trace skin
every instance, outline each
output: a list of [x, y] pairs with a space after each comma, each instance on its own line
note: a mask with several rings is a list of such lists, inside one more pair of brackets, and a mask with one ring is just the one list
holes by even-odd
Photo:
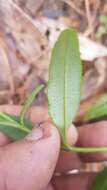
[[[90, 185], [96, 173], [85, 173], [84, 172], [77, 174], [67, 174], [67, 172], [76, 169], [81, 169], [83, 165], [83, 161], [94, 162], [99, 161], [97, 162], [103, 161], [107, 159], [107, 153], [88, 154], [84, 154], [78, 155], [74, 153], [60, 152], [60, 137], [58, 132], [56, 128], [50, 121], [46, 108], [37, 107], [30, 110], [28, 114], [34, 124], [40, 124], [40, 128], [34, 128], [32, 132], [22, 140], [13, 142], [7, 137], [4, 134], [0, 133], [0, 189], [3, 190], [57, 190], [72, 190], [76, 189], [81, 190], [89, 190]], [[103, 121], [81, 127], [77, 130], [72, 124], [68, 132], [68, 142], [72, 145], [76, 144], [80, 146], [93, 146], [97, 145], [101, 146], [107, 145], [107, 140], [106, 136], [107, 130], [107, 121]], [[0, 111], [1, 111], [16, 115], [20, 113], [20, 106], [1, 106]]]

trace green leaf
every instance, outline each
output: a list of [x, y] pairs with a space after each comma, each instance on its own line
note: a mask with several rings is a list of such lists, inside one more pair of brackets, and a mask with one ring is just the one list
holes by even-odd
[[96, 176], [93, 182], [90, 190], [107, 190], [107, 166], [105, 169]]
[[84, 119], [86, 121], [95, 119], [105, 116], [107, 116], [107, 94], [105, 94], [99, 98], [96, 103], [89, 108], [86, 113]]
[[97, 38], [101, 38], [105, 33], [106, 35], [106, 27], [102, 25], [100, 26], [99, 27], [95, 35], [96, 35]]
[[[24, 117], [24, 126], [22, 127], [25, 127], [31, 130], [32, 130], [33, 126], [33, 124], [30, 119]], [[11, 117], [14, 121], [18, 123], [18, 125], [21, 125], [20, 120], [20, 116], [18, 116], [7, 114], [10, 118]]]
[[105, 15], [101, 15], [99, 19], [101, 23], [102, 24], [107, 25], [107, 16]]
[[[32, 130], [33, 126], [30, 120], [25, 118], [24, 119], [25, 126], [23, 127], [24, 126], [19, 126], [21, 125], [20, 122], [20, 117], [18, 116], [14, 116], [7, 114], [3, 113], [4, 117], [1, 116], [2, 113], [0, 113], [0, 131], [7, 135], [9, 137], [13, 140], [16, 140], [24, 138], [28, 133]], [[7, 119], [6, 121], [5, 115], [8, 116], [6, 117], [11, 119]], [[14, 122], [11, 122], [12, 121]]]
[[13, 116], [3, 112], [0, 112], [0, 122], [10, 122], [8, 123], [18, 124], [18, 123], [13, 117]]
[[32, 130], [33, 126], [30, 120], [26, 119], [25, 116], [25, 115], [28, 109], [32, 103], [35, 97], [44, 86], [42, 85], [39, 86], [35, 88], [37, 89], [34, 89], [30, 95], [25, 103], [24, 107], [23, 107], [21, 112], [21, 116], [14, 116], [4, 113], [0, 113], [0, 131], [4, 133], [8, 136], [14, 140], [17, 140], [23, 138]]
[[53, 49], [52, 53], [51, 62], [49, 70], [49, 76], [48, 89], [47, 96], [48, 94], [49, 112], [51, 117], [55, 125], [59, 128], [62, 135], [65, 133], [67, 127], [68, 128], [69, 127], [71, 122], [72, 122], [77, 111], [79, 106], [80, 100], [81, 83], [82, 79], [82, 65], [80, 59], [79, 45], [77, 33], [75, 29], [67, 29], [62, 32], [57, 41]]
[[23, 107], [20, 115], [21, 119], [21, 122], [23, 126], [24, 124], [24, 117], [28, 110], [28, 109], [31, 105], [35, 97], [35, 95], [36, 97], [38, 93], [43, 89], [44, 85], [40, 85], [36, 87], [31, 93], [28, 97], [26, 101], [24, 106]]

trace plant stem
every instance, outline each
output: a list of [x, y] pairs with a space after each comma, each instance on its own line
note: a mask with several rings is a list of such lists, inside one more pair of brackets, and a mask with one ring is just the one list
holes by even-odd
[[31, 130], [25, 127], [21, 126], [17, 126], [17, 128], [25, 132], [30, 133], [31, 131]]
[[107, 146], [101, 147], [80, 147], [72, 146], [67, 143], [67, 136], [65, 131], [63, 138], [62, 137], [63, 141], [63, 147], [62, 145], [63, 150], [72, 152], [81, 153], [96, 153], [103, 152], [107, 152]]
[[63, 145], [63, 149], [67, 151], [77, 152], [78, 153], [96, 153], [103, 152], [107, 152], [107, 147], [106, 146], [104, 147], [76, 147], [68, 145], [64, 146]]
[[31, 132], [31, 130], [25, 127], [23, 127], [23, 126], [19, 124], [19, 125], [14, 123], [13, 125], [13, 123], [1, 122], [0, 123], [2, 125], [6, 125], [4, 126], [8, 125], [6, 126], [12, 126], [21, 130], [22, 131], [29, 133]]
[[24, 125], [24, 117], [31, 105], [34, 100], [35, 96], [37, 96], [37, 95], [44, 87], [43, 83], [42, 85], [38, 85], [31, 93], [28, 97], [25, 103], [25, 104], [22, 108], [20, 115], [20, 121], [23, 127]]
[[17, 121], [13, 119], [5, 113], [0, 112], [0, 116], [4, 118], [2, 119], [6, 119], [4, 120], [11, 122], [9, 123], [18, 124], [18, 122]]

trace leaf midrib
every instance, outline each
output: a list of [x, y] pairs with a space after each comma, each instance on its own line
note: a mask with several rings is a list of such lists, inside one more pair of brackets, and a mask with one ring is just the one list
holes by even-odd
[[32, 131], [27, 128], [20, 125], [21, 124], [16, 125], [11, 123], [1, 122], [0, 121], [0, 125], [11, 127], [15, 128], [21, 131], [29, 133], [30, 132]]
[[[63, 70], [64, 74], [64, 98], [63, 96], [64, 104], [63, 106], [64, 110], [64, 118], [63, 116], [64, 120], [64, 132], [67, 132], [66, 131], [66, 67], [67, 59], [66, 61], [67, 57], [68, 48], [70, 48], [67, 46], [68, 42], [68, 38], [66, 38], [66, 45], [64, 59], [64, 72]], [[66, 133], [64, 133], [64, 134], [65, 134]]]

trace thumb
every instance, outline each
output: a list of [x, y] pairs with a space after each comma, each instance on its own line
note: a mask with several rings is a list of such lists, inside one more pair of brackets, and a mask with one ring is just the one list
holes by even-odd
[[[35, 129], [24, 139], [20, 141], [17, 141], [6, 146], [0, 149], [0, 159], [2, 159], [1, 164], [2, 162], [2, 167], [0, 170], [0, 189], [4, 190], [7, 186], [7, 189], [22, 190], [31, 190], [29, 189], [36, 190], [40, 190], [45, 188], [49, 182], [53, 174], [57, 161], [59, 153], [60, 147], [60, 140], [59, 135], [57, 130], [53, 125], [49, 123], [45, 123], [40, 127]], [[5, 175], [6, 179], [3, 178]]]

